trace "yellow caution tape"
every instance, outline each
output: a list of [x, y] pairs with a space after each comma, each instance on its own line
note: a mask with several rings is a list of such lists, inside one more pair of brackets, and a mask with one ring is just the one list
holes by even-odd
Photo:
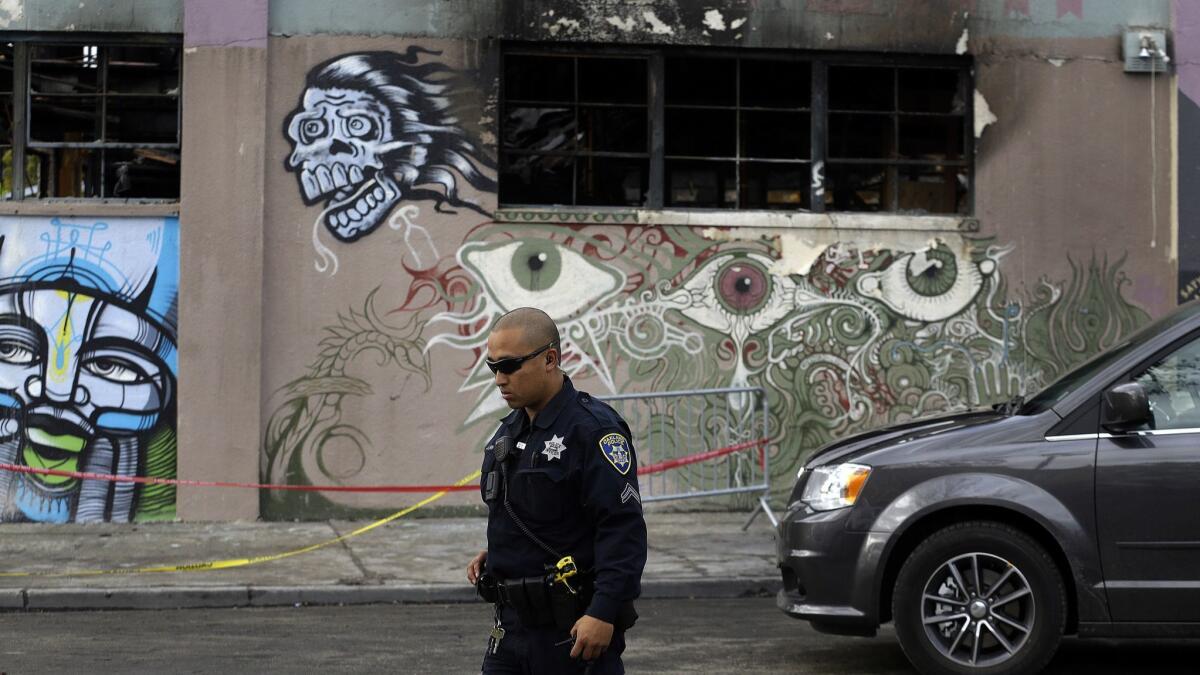
[[[55, 571], [18, 571], [0, 572], [0, 577], [6, 578], [17, 577], [72, 577], [174, 572], [187, 572], [225, 569], [248, 566], [282, 559], [317, 550], [355, 537], [407, 515], [445, 496], [449, 492], [443, 491], [434, 494], [415, 504], [395, 513], [348, 533], [326, 541], [301, 548], [280, 553], [253, 557], [202, 562], [187, 564], [99, 570]], [[476, 471], [456, 482], [455, 486], [465, 485], [475, 480], [481, 475], [481, 471]]]

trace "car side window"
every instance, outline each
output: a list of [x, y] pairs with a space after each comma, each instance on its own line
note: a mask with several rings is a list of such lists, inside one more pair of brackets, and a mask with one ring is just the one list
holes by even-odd
[[1132, 378], [1145, 389], [1155, 420], [1154, 429], [1200, 429], [1200, 339], [1196, 339], [1170, 354]]

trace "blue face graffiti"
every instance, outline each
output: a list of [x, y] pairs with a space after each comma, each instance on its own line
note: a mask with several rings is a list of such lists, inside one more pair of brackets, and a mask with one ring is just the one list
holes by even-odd
[[[176, 375], [177, 221], [173, 219], [126, 218], [115, 222], [69, 223], [59, 219], [13, 218], [0, 220], [3, 243], [0, 247], [0, 461], [38, 468], [132, 476], [143, 470], [162, 476], [174, 472], [173, 405]], [[130, 521], [139, 507], [168, 518], [173, 512], [173, 491], [145, 488], [139, 493], [133, 484], [48, 475], [0, 473], [0, 519], [47, 522]]]

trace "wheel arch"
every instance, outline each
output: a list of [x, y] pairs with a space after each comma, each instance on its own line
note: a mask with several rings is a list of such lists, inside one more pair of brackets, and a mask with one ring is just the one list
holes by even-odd
[[895, 542], [888, 550], [877, 590], [879, 624], [891, 620], [893, 588], [903, 563], [921, 542], [938, 530], [957, 523], [971, 521], [988, 521], [999, 522], [1015, 528], [1030, 536], [1044, 548], [1053, 560], [1063, 581], [1067, 601], [1066, 634], [1076, 634], [1078, 625], [1078, 600], [1075, 573], [1061, 544], [1045, 525], [1033, 517], [1014, 508], [995, 504], [957, 504], [923, 514], [900, 532]]

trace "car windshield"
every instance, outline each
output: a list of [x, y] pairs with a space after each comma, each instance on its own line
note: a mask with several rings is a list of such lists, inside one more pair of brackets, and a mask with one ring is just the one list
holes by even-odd
[[1190, 318], [1200, 312], [1200, 302], [1167, 315], [1144, 327], [1117, 345], [1095, 356], [1069, 372], [1042, 390], [1023, 405], [1019, 414], [1036, 414], [1046, 410], [1062, 400], [1097, 374], [1132, 351], [1149, 337], [1160, 333]]

